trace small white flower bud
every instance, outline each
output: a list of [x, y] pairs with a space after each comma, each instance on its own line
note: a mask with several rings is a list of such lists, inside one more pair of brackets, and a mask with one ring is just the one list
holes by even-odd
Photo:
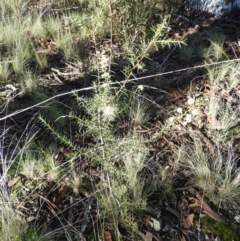
[[195, 102], [196, 101], [192, 98], [189, 98], [187, 102], [189, 105], [193, 105]]
[[181, 114], [183, 112], [182, 108], [177, 108], [177, 112]]
[[138, 85], [137, 89], [142, 90], [144, 89], [143, 85]]
[[186, 123], [188, 122], [184, 121], [183, 120], [182, 125], [186, 126], [188, 124]]
[[187, 123], [190, 123], [192, 120], [192, 118], [191, 114], [187, 114], [185, 119]]
[[199, 112], [198, 109], [193, 109], [192, 112], [193, 117], [194, 116], [198, 115]]

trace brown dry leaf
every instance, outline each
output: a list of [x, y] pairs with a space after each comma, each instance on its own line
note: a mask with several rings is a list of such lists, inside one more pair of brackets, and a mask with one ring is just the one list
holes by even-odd
[[26, 222], [30, 222], [36, 219], [34, 218], [36, 217], [31, 216], [26, 218]]
[[186, 219], [183, 220], [183, 224], [184, 228], [189, 229], [193, 224], [193, 222], [194, 214], [189, 214]]
[[182, 216], [183, 214], [186, 218], [190, 213], [190, 208], [187, 209], [182, 211]]
[[231, 103], [232, 102], [236, 102], [237, 100], [229, 95], [229, 92], [227, 90], [219, 88], [219, 87], [214, 86], [214, 87], [210, 85], [206, 84], [205, 83], [205, 87], [209, 88], [210, 90], [207, 91], [203, 94], [206, 96], [213, 96], [214, 94], [219, 95], [224, 99], [228, 101], [227, 102]]
[[69, 187], [68, 187], [66, 182], [64, 181], [63, 181], [60, 186], [60, 187], [56, 193], [55, 194], [53, 199], [53, 203], [57, 205], [57, 206], [61, 203], [65, 196], [65, 195], [69, 189]]
[[197, 213], [201, 212], [201, 207], [199, 205], [198, 207], [194, 207], [193, 209], [193, 213]]
[[16, 207], [19, 208], [20, 210], [20, 208], [24, 210], [29, 210], [29, 208], [25, 207], [25, 206], [21, 204]]
[[47, 51], [45, 50], [50, 50], [55, 51], [56, 49], [56, 43], [51, 40], [51, 39], [47, 37], [44, 37], [38, 40], [38, 44], [41, 49], [38, 50], [39, 53], [43, 52], [44, 49], [47, 54]]
[[188, 205], [188, 200], [184, 198], [180, 198], [182, 199], [180, 200], [178, 206], [179, 204], [179, 206], [182, 211], [182, 216], [183, 214], [186, 218], [190, 213], [190, 209]]
[[198, 194], [196, 195], [197, 199], [198, 200], [194, 199], [200, 204], [198, 205], [202, 206], [202, 208], [206, 211], [213, 212], [213, 211], [207, 203], [201, 196], [201, 195]]
[[185, 198], [181, 198], [180, 203], [179, 201], [179, 206], [181, 209], [182, 210], [186, 210], [188, 207], [188, 202]]
[[104, 231], [104, 241], [112, 241], [112, 237], [110, 231]]
[[177, 32], [173, 34], [173, 38], [178, 39], [182, 39], [184, 37], [179, 34], [181, 33], [177, 33]]
[[40, 196], [44, 201], [45, 202], [46, 202], [48, 210], [54, 215], [52, 216], [56, 216], [57, 214], [54, 209], [54, 208], [57, 209], [57, 206], [49, 200], [46, 198], [42, 196]]
[[203, 111], [199, 110], [198, 111], [198, 115], [201, 117], [205, 117], [206, 115]]
[[226, 223], [226, 220], [221, 216], [217, 213], [213, 211], [204, 199], [198, 194], [196, 195], [197, 199], [195, 199], [199, 204], [208, 216], [209, 216], [215, 220], [219, 222]]
[[235, 102], [238, 100], [236, 100], [228, 94], [230, 93], [225, 90], [223, 89], [222, 88], [219, 92], [219, 93], [223, 98], [227, 100], [227, 102], [232, 103], [230, 102]]
[[191, 203], [193, 204], [189, 204], [189, 208], [193, 208], [201, 206], [198, 204], [200, 203]]
[[168, 86], [165, 88], [166, 90], [169, 94], [169, 97], [168, 95], [167, 100], [172, 101], [185, 97], [182, 93], [175, 88], [170, 86]]
[[73, 211], [73, 198], [74, 197], [70, 196], [70, 207], [68, 213], [68, 218], [67, 219], [69, 223], [73, 223], [74, 216]]
[[185, 237], [183, 235], [180, 237], [180, 241], [187, 241]]
[[145, 236], [144, 241], [152, 241], [153, 239], [157, 241], [162, 241], [162, 238], [160, 236], [158, 237], [155, 235], [149, 232], [147, 232]]
[[157, 241], [163, 241], [161, 237], [158, 235], [158, 238], [157, 236], [152, 234], [153, 233], [147, 232], [145, 236], [142, 232], [141, 232], [137, 230], [136, 229], [137, 234], [145, 241], [152, 241], [153, 239], [153, 238]]
[[14, 185], [20, 180], [20, 177], [18, 176], [16, 177], [15, 177], [8, 182], [8, 187], [12, 187]]
[[144, 241], [152, 241], [153, 239], [153, 235], [149, 232], [147, 232], [145, 236]]
[[193, 213], [197, 213], [201, 212], [201, 208], [199, 204], [199, 201], [198, 203], [197, 202], [189, 204], [189, 208], [192, 208], [193, 209]]
[[136, 233], [144, 240], [145, 239], [145, 235], [141, 232], [137, 230], [136, 229]]
[[213, 219], [219, 222], [225, 223], [226, 224], [227, 223], [225, 219], [221, 216], [215, 212], [213, 210], [212, 212], [206, 211], [204, 210], [206, 214], [212, 218]]

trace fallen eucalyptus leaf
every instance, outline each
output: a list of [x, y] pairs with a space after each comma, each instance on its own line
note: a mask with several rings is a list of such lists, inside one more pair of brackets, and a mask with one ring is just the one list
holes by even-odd
[[215, 220], [219, 222], [225, 223], [226, 225], [226, 220], [221, 216], [217, 213], [213, 211], [204, 199], [198, 194], [196, 195], [197, 199], [195, 199], [199, 204], [202, 208], [206, 214]]
[[144, 241], [152, 241], [153, 239], [153, 235], [149, 232], [147, 232], [145, 236]]
[[36, 217], [31, 216], [26, 218], [26, 222], [30, 222], [36, 219], [34, 218]]
[[14, 185], [20, 180], [20, 177], [18, 176], [16, 177], [15, 177], [8, 182], [8, 187], [12, 187]]
[[112, 241], [112, 236], [110, 231], [104, 231], [104, 241]]
[[193, 222], [194, 214], [190, 214], [186, 217], [187, 218], [183, 220], [183, 224], [184, 228], [189, 229], [193, 224]]

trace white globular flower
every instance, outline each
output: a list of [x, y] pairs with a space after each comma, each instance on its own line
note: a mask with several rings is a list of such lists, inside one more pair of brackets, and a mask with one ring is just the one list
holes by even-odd
[[182, 108], [177, 108], [177, 112], [181, 114], [183, 112]]
[[169, 122], [171, 122], [171, 123], [175, 120], [175, 116], [174, 118], [173, 116], [169, 118]]
[[110, 79], [110, 74], [108, 72], [104, 72], [101, 76], [101, 78], [106, 79]]
[[104, 88], [109, 87], [109, 83], [104, 83], [100, 86]]
[[186, 123], [188, 122], [184, 121], [183, 120], [182, 125], [186, 126], [188, 124]]
[[189, 105], [193, 105], [195, 102], [195, 100], [194, 99], [190, 97], [187, 102]]
[[189, 123], [192, 121], [192, 117], [191, 114], [187, 114], [185, 120], [188, 124]]
[[142, 91], [144, 89], [143, 85], [138, 85], [137, 89]]
[[199, 113], [198, 109], [193, 109], [192, 111], [192, 115], [195, 116], [197, 116]]
[[101, 69], [104, 70], [107, 68], [108, 68], [109, 64], [109, 57], [105, 55], [103, 55], [101, 56], [100, 65]]
[[117, 107], [112, 105], [105, 105], [107, 106], [100, 107], [99, 110], [102, 114], [104, 120], [113, 120], [115, 118], [117, 110]]

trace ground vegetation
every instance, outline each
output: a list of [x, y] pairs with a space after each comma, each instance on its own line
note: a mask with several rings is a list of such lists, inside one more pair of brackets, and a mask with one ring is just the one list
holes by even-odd
[[238, 30], [240, 26], [240, 15], [234, 12], [216, 17], [208, 13], [196, 13], [189, 10], [183, 1], [175, 0], [120, 1], [114, 0], [42, 0], [38, 1], [20, 0], [0, 1], [0, 107], [0, 241], [17, 241], [140, 240], [149, 241], [158, 240], [181, 241], [240, 240], [240, 159], [240, 133], [239, 128], [240, 110], [240, 36]]

